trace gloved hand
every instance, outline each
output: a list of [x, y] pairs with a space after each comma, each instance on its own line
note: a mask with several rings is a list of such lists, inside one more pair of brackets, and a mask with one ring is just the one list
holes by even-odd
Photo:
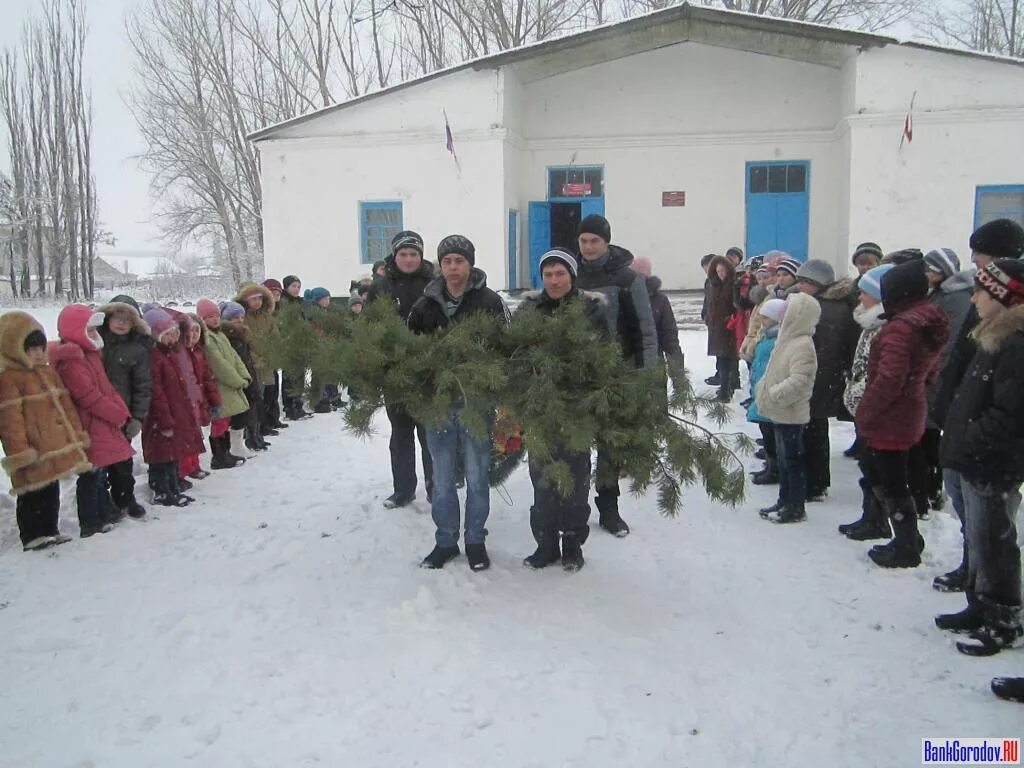
[[172, 438], [174, 433], [173, 434], [173, 430], [163, 430], [159, 433], [166, 438]]
[[222, 406], [213, 406], [210, 412], [211, 420], [219, 420], [222, 416]]
[[130, 441], [140, 434], [142, 427], [141, 421], [133, 418], [128, 421], [124, 427], [123, 431], [127, 439]]

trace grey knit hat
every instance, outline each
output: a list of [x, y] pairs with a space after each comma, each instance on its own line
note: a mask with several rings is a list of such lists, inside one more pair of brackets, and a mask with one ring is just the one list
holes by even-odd
[[833, 267], [826, 261], [818, 259], [810, 259], [802, 264], [797, 271], [796, 276], [797, 280], [811, 282], [822, 287], [829, 285], [835, 281], [835, 275]]
[[443, 260], [444, 256], [453, 253], [461, 255], [472, 265], [475, 265], [475, 246], [469, 239], [461, 235], [450, 235], [441, 240], [437, 249], [437, 257], [439, 262]]
[[960, 271], [960, 261], [957, 255], [952, 249], [946, 248], [934, 248], [925, 253], [924, 260], [928, 270], [941, 274], [944, 278], [948, 278]]

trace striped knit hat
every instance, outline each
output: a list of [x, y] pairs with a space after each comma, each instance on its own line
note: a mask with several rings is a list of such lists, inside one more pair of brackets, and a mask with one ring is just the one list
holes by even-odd
[[933, 248], [925, 254], [924, 259], [928, 270], [941, 274], [944, 278], [948, 278], [960, 271], [960, 261], [957, 255], [952, 249], [946, 248]]
[[860, 291], [868, 294], [878, 301], [882, 300], [881, 284], [882, 278], [887, 272], [893, 269], [896, 266], [892, 264], [883, 264], [870, 270], [860, 277], [858, 285]]
[[776, 268], [776, 272], [785, 272], [795, 278], [800, 267], [800, 262], [792, 258], [788, 258], [781, 261]]
[[976, 285], [987, 292], [997, 301], [1007, 307], [1012, 307], [1024, 305], [1024, 263], [1016, 259], [1007, 258], [994, 261], [976, 273]]
[[852, 256], [852, 261], [855, 266], [860, 255], [874, 255], [880, 262], [884, 256], [884, 255], [879, 245], [873, 242], [864, 242], [857, 246]]

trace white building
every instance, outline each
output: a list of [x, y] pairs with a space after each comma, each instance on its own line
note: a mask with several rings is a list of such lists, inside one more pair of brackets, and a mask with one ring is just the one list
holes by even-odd
[[[845, 274], [853, 245], [871, 239], [887, 249], [944, 245], [968, 258], [968, 237], [976, 224], [999, 216], [1024, 217], [1024, 62], [839, 29], [682, 5], [612, 25], [490, 56], [263, 129], [252, 136], [261, 153], [267, 275], [293, 274], [338, 292], [386, 251], [386, 242], [400, 227], [418, 230], [431, 248], [447, 233], [464, 233], [477, 244], [477, 261], [495, 288], [529, 286], [532, 263], [549, 244], [570, 244], [580, 215], [602, 211], [612, 223], [613, 242], [650, 257], [668, 289], [702, 286], [699, 256], [738, 244], [751, 254], [779, 247], [798, 256], [827, 259]], [[458, 165], [447, 151], [444, 111], [449, 117]], [[912, 99], [912, 141], [901, 143]]]

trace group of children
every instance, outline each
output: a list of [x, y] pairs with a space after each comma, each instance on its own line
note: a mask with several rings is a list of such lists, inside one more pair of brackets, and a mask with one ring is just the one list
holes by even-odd
[[77, 475], [76, 497], [81, 538], [110, 531], [120, 519], [145, 517], [146, 511], [136, 498], [133, 441], [140, 436], [153, 504], [182, 508], [194, 501], [192, 481], [208, 477], [199, 460], [209, 446], [212, 470], [233, 469], [269, 447], [265, 439], [283, 430], [279, 401], [283, 394], [286, 415], [293, 420], [311, 417], [302, 406], [301, 387], [281, 386], [276, 372], [261, 358], [253, 340], [276, 335], [275, 309], [282, 300], [300, 301], [301, 281], [290, 275], [282, 282], [244, 283], [233, 300], [217, 303], [203, 298], [193, 314], [150, 303], [141, 307], [132, 297], [119, 296], [96, 310], [78, 303], [64, 307], [57, 320], [58, 341], [49, 343], [42, 325], [26, 312], [13, 311], [0, 315], [0, 436], [5, 454], [2, 465], [11, 478], [11, 494], [17, 497], [17, 521], [24, 550], [38, 550], [71, 540], [58, 529], [60, 481]]

